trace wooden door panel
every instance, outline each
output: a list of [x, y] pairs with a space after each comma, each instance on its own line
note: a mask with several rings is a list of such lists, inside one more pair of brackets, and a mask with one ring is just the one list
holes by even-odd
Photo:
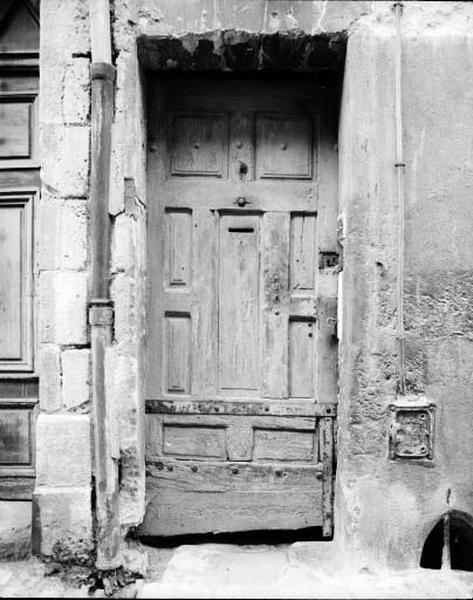
[[302, 115], [289, 115], [284, 113], [275, 115], [257, 115], [256, 120], [257, 133], [256, 148], [256, 170], [258, 178], [308, 179], [312, 178], [313, 170], [312, 117]]
[[242, 463], [205, 462], [195, 470], [195, 463], [168, 460], [155, 465], [152, 461], [148, 461], [148, 507], [142, 527], [142, 535], [160, 535], [164, 536], [208, 532], [244, 531], [258, 529], [298, 529], [322, 524], [323, 490], [320, 466], [311, 464], [304, 466], [288, 464], [281, 466], [270, 463], [260, 463], [253, 465]]
[[[277, 86], [278, 94], [264, 92], [260, 84], [238, 82], [234, 88], [218, 85], [206, 97], [192, 81], [187, 92], [178, 95], [179, 83], [170, 83], [160, 100], [151, 101], [150, 132], [150, 230], [149, 241], [150, 287], [146, 419], [147, 511], [142, 533], [150, 535], [173, 535], [197, 532], [322, 526], [326, 536], [331, 534], [333, 430], [325, 420], [336, 416], [336, 343], [331, 315], [336, 302], [336, 268], [319, 268], [319, 255], [336, 250], [335, 170], [328, 170], [330, 160], [318, 153], [332, 147], [327, 139], [319, 141], [319, 132], [336, 143], [336, 133], [328, 131], [319, 96], [311, 104], [305, 96]], [[334, 232], [327, 236], [320, 228], [332, 227]], [[320, 182], [328, 198], [320, 199]], [[321, 164], [330, 173], [321, 177]]]
[[29, 398], [0, 398], [0, 499], [4, 500], [21, 499], [29, 499], [33, 490], [35, 470], [34, 466], [35, 454], [35, 424], [38, 408], [37, 397]]
[[261, 249], [262, 259], [262, 290], [263, 300], [261, 342], [262, 351], [261, 364], [261, 393], [262, 397], [283, 398], [288, 398], [288, 352], [289, 294], [288, 286], [289, 274], [289, 213], [266, 212], [263, 217], [263, 225]]
[[179, 210], [167, 210], [165, 214], [165, 259], [164, 283], [166, 287], [181, 287], [190, 286], [191, 268], [192, 234], [191, 225], [192, 215], [190, 210]]
[[291, 217], [291, 241], [290, 255], [291, 259], [290, 266], [290, 285], [291, 293], [299, 293], [308, 294], [312, 296], [315, 294], [316, 258], [316, 215], [313, 213], [298, 213], [292, 212]]
[[218, 308], [219, 320], [219, 344], [218, 353], [219, 375], [219, 385], [223, 394], [232, 393], [237, 395], [258, 390], [259, 354], [258, 350], [259, 294], [259, 217], [251, 215], [224, 215], [220, 218], [219, 239], [219, 304]]
[[30, 139], [30, 125], [31, 104], [28, 102], [12, 102], [4, 101], [0, 103], [0, 117], [2, 124], [2, 132], [0, 140], [0, 159], [11, 158], [28, 158], [31, 156]]
[[2, 410], [0, 424], [0, 464], [5, 465], [30, 465], [32, 461], [30, 445], [30, 411], [16, 408], [8, 408]]
[[34, 193], [25, 192], [9, 193], [0, 191], [0, 347], [0, 371], [32, 371], [32, 334], [32, 231], [32, 206]]
[[228, 118], [226, 114], [177, 114], [172, 116], [171, 161], [171, 176], [185, 176], [224, 177], [226, 173], [227, 160]]
[[190, 319], [189, 315], [169, 314], [165, 316], [165, 349], [164, 351], [165, 389], [167, 393], [190, 394], [190, 388], [191, 355], [190, 334]]
[[315, 371], [314, 367], [315, 357], [315, 325], [314, 321], [300, 318], [300, 319], [292, 319], [289, 324], [289, 392], [291, 397], [298, 398], [313, 398], [315, 395]]
[[[323, 465], [320, 459], [319, 418], [311, 417], [290, 418], [269, 416], [177, 415], [151, 414], [147, 420], [147, 467], [149, 508], [141, 530], [144, 535], [173, 535], [206, 531], [241, 531], [258, 528], [295, 528], [323, 525], [322, 511], [324, 488], [322, 479]], [[239, 440], [239, 454], [235, 454], [234, 440]], [[242, 440], [241, 430], [248, 432]], [[246, 448], [241, 447], [246, 440]]]
[[216, 360], [218, 344], [218, 307], [217, 284], [218, 260], [218, 214], [208, 210], [195, 209], [193, 213], [193, 225], [192, 229], [193, 243], [193, 289], [192, 312], [192, 354], [193, 358], [192, 379], [192, 395], [197, 398], [208, 398], [217, 396], [218, 376], [218, 365]]
[[22, 207], [3, 206], [1, 210], [0, 233], [0, 270], [1, 274], [0, 285], [0, 302], [2, 309], [0, 313], [0, 329], [2, 333], [0, 337], [0, 356], [5, 360], [20, 360], [22, 355], [21, 344], [21, 312], [23, 286], [21, 265], [22, 261], [21, 235], [22, 223]]
[[34, 218], [40, 185], [38, 146], [38, 93], [39, 83], [38, 60], [39, 38], [39, 18], [24, 2], [8, 3], [13, 5], [2, 22], [0, 34], [1, 65], [0, 114], [0, 374], [0, 500], [30, 500], [35, 482], [35, 423], [38, 410], [38, 379], [34, 371], [34, 303], [35, 299], [34, 270], [36, 263], [34, 255]]

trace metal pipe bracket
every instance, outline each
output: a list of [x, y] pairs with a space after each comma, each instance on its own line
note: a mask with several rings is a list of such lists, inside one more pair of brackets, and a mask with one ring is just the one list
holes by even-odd
[[90, 74], [91, 80], [98, 79], [110, 80], [110, 81], [114, 82], [116, 73], [116, 69], [113, 65], [109, 63], [99, 62], [93, 62], [90, 66]]
[[98, 299], [96, 300], [91, 300], [89, 308], [89, 322], [90, 326], [96, 326], [109, 327], [113, 325], [114, 319], [114, 310], [110, 300], [105, 300]]

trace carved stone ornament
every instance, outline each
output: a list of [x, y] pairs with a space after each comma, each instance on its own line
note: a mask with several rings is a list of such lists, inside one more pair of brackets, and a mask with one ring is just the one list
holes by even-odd
[[432, 460], [434, 457], [434, 435], [435, 405], [430, 402], [424, 401], [420, 402], [418, 401], [414, 404], [390, 404], [390, 414], [391, 412], [389, 442], [391, 459], [423, 459]]

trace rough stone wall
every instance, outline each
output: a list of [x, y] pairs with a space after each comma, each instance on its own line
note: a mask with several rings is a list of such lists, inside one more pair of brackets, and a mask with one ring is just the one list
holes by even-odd
[[319, 0], [308, 2], [304, 0], [200, 0], [194, 1], [178, 0], [170, 3], [165, 0], [137, 0], [138, 10], [138, 23], [140, 34], [149, 36], [158, 35], [182, 36], [190, 32], [197, 33], [212, 31], [243, 31], [261, 33], [269, 33], [297, 31], [312, 35], [328, 32], [344, 32], [362, 15], [372, 11], [371, 2], [367, 1], [354, 2], [331, 0]]
[[[288, 31], [313, 35], [346, 32], [348, 39], [340, 128], [340, 209], [345, 215], [345, 237], [340, 375], [339, 449], [336, 493], [335, 538], [358, 563], [372, 562], [406, 566], [418, 565], [423, 540], [446, 508], [447, 489], [451, 490], [450, 506], [471, 513], [472, 447], [469, 427], [473, 386], [469, 367], [473, 352], [469, 307], [472, 297], [472, 249], [469, 198], [472, 186], [471, 95], [465, 84], [473, 74], [471, 39], [473, 6], [459, 2], [407, 2], [403, 18], [403, 102], [406, 174], [406, 255], [405, 302], [408, 390], [415, 398], [427, 398], [437, 405], [434, 463], [388, 459], [389, 404], [397, 397], [396, 285], [397, 265], [397, 221], [394, 118], [394, 25], [391, 2], [361, 2], [265, 0], [135, 0], [114, 0], [112, 17], [114, 58], [117, 69], [115, 118], [112, 135], [112, 188], [110, 210], [112, 219], [111, 292], [115, 305], [115, 339], [107, 354], [107, 393], [114, 397], [117, 410], [114, 433], [121, 452], [121, 522], [125, 528], [140, 523], [144, 509], [142, 354], [144, 328], [146, 185], [145, 162], [146, 129], [144, 103], [146, 82], [137, 58], [136, 37], [159, 35], [175, 37], [234, 30], [256, 34]], [[38, 551], [51, 556], [57, 549], [79, 556], [91, 548], [90, 360], [86, 310], [88, 295], [88, 189], [90, 129], [88, 3], [83, 0], [42, 0], [41, 29], [41, 106], [42, 194], [39, 210], [39, 361], [41, 414], [38, 423], [38, 479], [35, 497]]]
[[[83, 0], [43, 0], [41, 4], [40, 131], [42, 188], [37, 220], [39, 328], [38, 369], [40, 380], [40, 413], [37, 426], [37, 483], [34, 495], [34, 547], [36, 552], [65, 560], [88, 561], [93, 545], [92, 468], [90, 343], [87, 317], [90, 283], [89, 178], [90, 168], [90, 51], [88, 3]], [[132, 42], [125, 38], [116, 41], [117, 57], [115, 121], [113, 126], [110, 211], [112, 222], [111, 267], [111, 294], [115, 308], [114, 340], [106, 356], [106, 389], [117, 409], [111, 430], [120, 449], [120, 501], [121, 521], [125, 528], [140, 522], [144, 509], [143, 406], [141, 389], [140, 356], [143, 333], [145, 264], [144, 124], [139, 70]]]
[[39, 310], [38, 343], [38, 369], [40, 380], [40, 413], [37, 424], [37, 481], [34, 496], [34, 549], [46, 555], [61, 555], [65, 561], [72, 556], [79, 560], [86, 560], [92, 547], [90, 401], [90, 355], [87, 324], [88, 272], [88, 189], [90, 129], [89, 42], [86, 6], [81, 2], [47, 0], [41, 3], [40, 126], [40, 145], [42, 190], [37, 215], [38, 278], [37, 291]]
[[119, 415], [119, 432], [121, 461], [120, 504], [121, 523], [125, 528], [141, 523], [144, 513], [144, 489], [145, 483], [144, 460], [144, 417], [142, 348], [144, 343], [146, 272], [146, 142], [145, 101], [143, 75], [137, 58], [136, 37], [133, 9], [131, 13], [127, 3], [116, 2], [112, 18], [112, 41], [117, 72], [115, 117], [112, 133], [112, 186], [110, 212], [113, 217], [113, 234], [111, 254], [111, 268], [112, 272], [111, 293], [115, 308], [115, 341], [108, 354], [108, 391], [115, 400]]

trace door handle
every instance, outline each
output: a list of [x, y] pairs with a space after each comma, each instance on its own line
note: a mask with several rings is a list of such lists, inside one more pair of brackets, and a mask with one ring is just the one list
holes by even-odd
[[243, 196], [239, 196], [238, 198], [234, 200], [234, 204], [237, 204], [238, 206], [243, 208], [244, 207], [248, 204], [252, 203], [244, 197]]

